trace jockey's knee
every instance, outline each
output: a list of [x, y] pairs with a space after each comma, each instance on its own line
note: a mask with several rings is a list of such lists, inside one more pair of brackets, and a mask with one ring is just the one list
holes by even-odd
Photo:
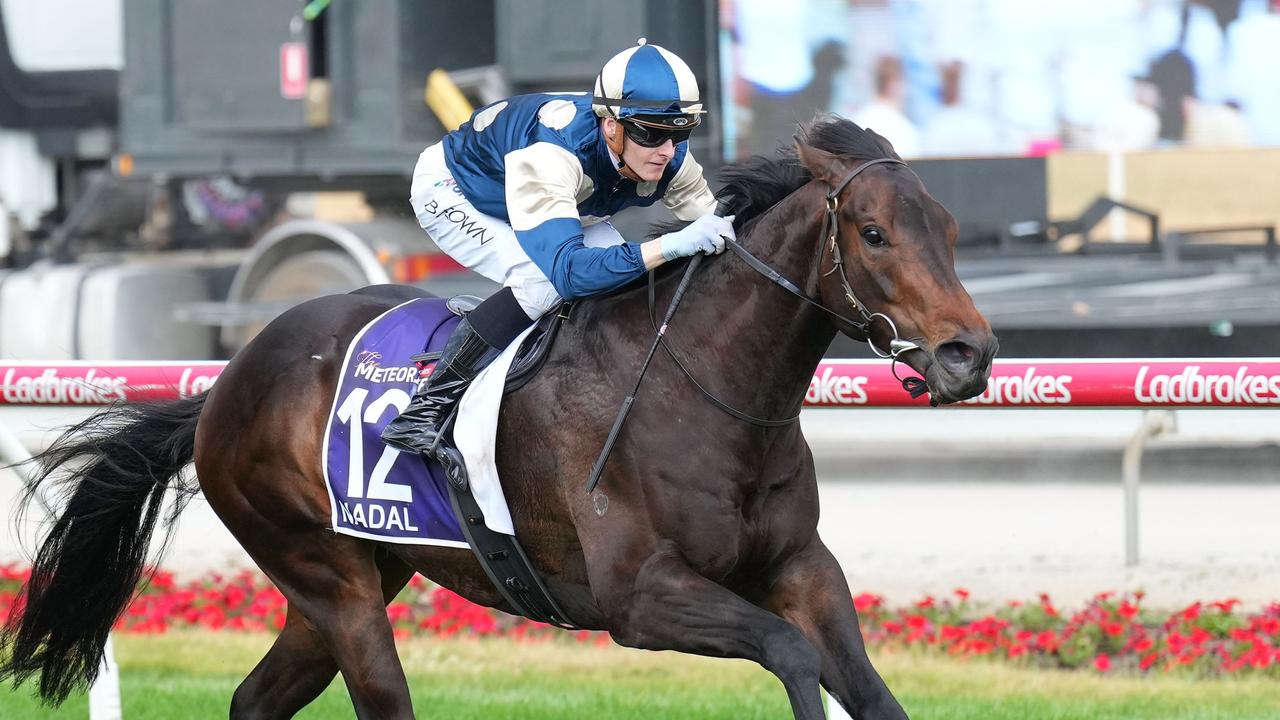
[[510, 287], [521, 307], [531, 319], [536, 320], [559, 305], [563, 300], [549, 280], [541, 282], [524, 282]]
[[531, 321], [526, 310], [510, 287], [504, 287], [485, 300], [468, 315], [468, 320], [475, 332], [492, 347], [501, 349], [506, 347], [511, 341], [528, 327]]

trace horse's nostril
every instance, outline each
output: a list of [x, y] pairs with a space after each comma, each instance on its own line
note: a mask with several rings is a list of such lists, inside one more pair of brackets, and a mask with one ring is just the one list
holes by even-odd
[[979, 354], [975, 348], [961, 341], [950, 341], [938, 347], [935, 354], [938, 360], [949, 370], [957, 373], [970, 371], [976, 364]]

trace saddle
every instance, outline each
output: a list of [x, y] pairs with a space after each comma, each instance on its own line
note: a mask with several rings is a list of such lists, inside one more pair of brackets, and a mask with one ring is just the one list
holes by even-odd
[[[493, 531], [485, 524], [483, 513], [472, 493], [463, 457], [454, 444], [451, 427], [437, 447], [434, 458], [444, 469], [451, 502], [463, 534], [492, 583], [513, 608], [530, 619], [573, 630], [580, 627], [571, 622], [546, 588], [515, 536]], [[562, 323], [569, 317], [572, 303], [563, 303], [560, 307], [542, 317], [522, 343], [507, 375], [504, 394], [508, 394], [527, 384], [544, 364]], [[462, 318], [479, 304], [479, 299], [469, 296], [457, 296], [448, 300], [448, 308]], [[438, 360], [440, 352], [416, 354], [412, 359], [422, 365]], [[452, 417], [445, 422], [452, 425]]]
[[[567, 300], [537, 321], [533, 329], [521, 344], [509, 370], [506, 380], [504, 394], [509, 394], [523, 387], [535, 376], [545, 362], [562, 323], [569, 318], [574, 303]], [[447, 306], [456, 315], [463, 318], [480, 303], [482, 299], [467, 295], [458, 295], [448, 299]], [[416, 354], [410, 359], [422, 366], [438, 360], [442, 353], [437, 351]]]

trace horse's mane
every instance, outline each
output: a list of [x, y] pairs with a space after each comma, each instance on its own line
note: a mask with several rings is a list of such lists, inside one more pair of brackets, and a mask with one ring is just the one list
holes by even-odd
[[[722, 215], [734, 214], [739, 227], [760, 214], [811, 180], [812, 176], [799, 160], [794, 147], [781, 148], [778, 157], [755, 156], [725, 167], [720, 174], [724, 185], [717, 194]], [[831, 115], [820, 117], [801, 129], [796, 139], [809, 146], [838, 156], [861, 160], [895, 157], [891, 147], [882, 137], [843, 118]]]
[[[721, 215], [735, 215], [735, 227], [739, 229], [811, 180], [812, 176], [800, 161], [794, 147], [779, 148], [777, 157], [753, 156], [722, 168], [720, 175], [723, 187], [716, 193]], [[891, 146], [884, 138], [846, 119], [825, 114], [800, 129], [796, 139], [806, 145], [838, 156], [861, 160], [895, 157]], [[652, 237], [682, 226], [682, 222], [655, 225]]]

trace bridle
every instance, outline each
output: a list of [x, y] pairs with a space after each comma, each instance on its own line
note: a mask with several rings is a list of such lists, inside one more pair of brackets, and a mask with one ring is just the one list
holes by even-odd
[[[850, 171], [840, 183], [830, 189], [826, 196], [826, 207], [822, 235], [825, 241], [820, 241], [814, 266], [820, 268], [824, 249], [829, 245], [832, 256], [832, 267], [823, 277], [836, 273], [841, 281], [845, 299], [862, 318], [861, 323], [831, 311], [833, 316], [864, 335], [870, 348], [881, 358], [897, 360], [897, 356], [903, 352], [919, 348], [915, 343], [900, 338], [896, 326], [888, 316], [879, 312], [871, 312], [856, 296], [845, 271], [839, 242], [839, 199], [846, 187], [861, 173], [872, 166], [882, 164], [895, 164], [908, 167], [904, 161], [890, 158], [882, 158], [869, 161]], [[871, 338], [871, 327], [876, 317], [884, 320], [889, 326], [893, 334], [889, 351], [884, 352], [876, 346]], [[825, 306], [818, 305], [826, 310]]]
[[[862, 320], [852, 319], [825, 306], [733, 240], [726, 239], [726, 244], [752, 268], [806, 303], [825, 312], [837, 321], [862, 333], [871, 347], [880, 357], [892, 360], [891, 370], [912, 397], [918, 397], [929, 391], [926, 380], [912, 376], [904, 379], [897, 375], [896, 366], [902, 353], [920, 348], [914, 342], [902, 339], [891, 319], [882, 313], [872, 312], [857, 299], [845, 273], [839, 247], [839, 226], [838, 221], [839, 197], [847, 186], [861, 173], [871, 166], [889, 163], [905, 165], [900, 159], [882, 158], [866, 162], [854, 169], [827, 193], [824, 226], [818, 245], [816, 267], [819, 272], [825, 247], [829, 242], [833, 256], [833, 269], [821, 277], [838, 271], [845, 293], [845, 298], [860, 315]], [[799, 410], [791, 417], [775, 420], [757, 418], [736, 409], [716, 397], [700, 384], [667, 344], [664, 337], [673, 316], [703, 258], [695, 254], [689, 262], [668, 306], [661, 327], [657, 322], [655, 311], [656, 304], [655, 273], [649, 272], [648, 301], [650, 318], [655, 330], [655, 339], [646, 356], [633, 389], [626, 397], [589, 476], [586, 490], [588, 494], [594, 492], [601, 478], [613, 447], [621, 433], [656, 349], [661, 346], [689, 381], [715, 406], [735, 418], [759, 427], [774, 428], [792, 424], [799, 419]], [[878, 317], [889, 325], [893, 334], [888, 353], [882, 352], [871, 339], [872, 325]]]
[[[929, 391], [927, 381], [914, 376], [904, 378], [898, 375], [896, 367], [902, 353], [921, 349], [915, 342], [901, 338], [895, 323], [884, 313], [871, 311], [857, 297], [848, 279], [839, 245], [839, 198], [854, 179], [870, 167], [882, 164], [895, 164], [908, 167], [905, 162], [894, 158], [880, 158], [865, 162], [852, 170], [838, 183], [830, 188], [826, 195], [826, 207], [822, 233], [816, 250], [815, 267], [820, 269], [823, 256], [828, 245], [832, 254], [832, 268], [821, 277], [837, 273], [842, 285], [845, 299], [859, 315], [860, 319], [851, 318], [830, 308], [811, 297], [798, 286], [733, 240], [726, 239], [726, 245], [753, 269], [807, 304], [824, 312], [841, 325], [851, 328], [864, 336], [868, 344], [878, 357], [891, 360], [891, 372], [914, 399]], [[686, 376], [709, 401], [733, 417], [761, 427], [781, 427], [797, 421], [800, 413], [781, 420], [760, 419], [742, 412], [715, 397], [697, 381], [660, 335], [659, 343]], [[872, 326], [877, 318], [887, 323], [893, 335], [887, 353], [876, 346], [871, 336]], [[654, 274], [650, 272], [649, 289], [650, 317], [656, 331]], [[698, 265], [693, 262], [686, 275]]]

